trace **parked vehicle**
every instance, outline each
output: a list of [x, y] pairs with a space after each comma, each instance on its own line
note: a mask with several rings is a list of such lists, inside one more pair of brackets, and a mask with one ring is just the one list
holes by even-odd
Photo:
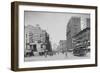
[[90, 46], [87, 47], [87, 52], [90, 52]]
[[26, 51], [25, 49], [24, 55], [25, 57], [29, 56], [33, 56], [34, 55], [32, 50], [28, 49]]
[[86, 48], [84, 46], [80, 45], [81, 46], [76, 46], [73, 51], [74, 56], [85, 56], [87, 52]]
[[47, 52], [47, 55], [52, 56], [53, 56], [53, 52]]

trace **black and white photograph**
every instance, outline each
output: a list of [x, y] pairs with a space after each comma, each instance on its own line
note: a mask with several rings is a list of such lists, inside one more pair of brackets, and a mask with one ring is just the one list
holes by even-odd
[[88, 67], [97, 66], [97, 7], [95, 6], [72, 5], [64, 4], [56, 4], [42, 3], [22, 2], [13, 2], [11, 12], [12, 10], [12, 26], [11, 28], [12, 38], [11, 60], [11, 64], [12, 70], [17, 71], [36, 70], [52, 69], [67, 68], [84, 67]]
[[66, 59], [66, 60], [83, 59], [89, 59], [90, 57], [91, 52], [90, 43], [90, 30], [91, 32], [90, 23], [91, 19], [90, 18], [90, 14], [79, 13], [57, 12], [50, 12], [28, 11], [24, 11], [24, 30], [24, 60], [25, 62], [30, 61], [43, 61], [48, 60], [46, 61], [55, 60], [62, 60]]

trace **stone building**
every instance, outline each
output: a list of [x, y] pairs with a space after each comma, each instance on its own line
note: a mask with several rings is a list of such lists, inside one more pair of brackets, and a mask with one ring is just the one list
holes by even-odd
[[66, 33], [67, 39], [67, 50], [69, 51], [73, 50], [72, 38], [75, 34], [79, 33], [79, 32], [81, 29], [80, 21], [81, 21], [80, 17], [72, 17], [69, 21], [67, 25], [67, 35]]
[[[67, 49], [68, 49], [68, 51], [72, 51], [74, 47], [74, 46], [75, 45], [74, 42], [75, 42], [76, 38], [78, 39], [79, 36], [83, 36], [83, 39], [87, 38], [87, 36], [90, 37], [90, 19], [89, 18], [86, 18], [86, 17], [84, 18], [84, 17], [72, 17], [69, 21], [67, 26], [67, 34], [66, 35], [67, 36]], [[82, 38], [80, 40], [82, 41]], [[84, 35], [86, 35], [85, 37]], [[83, 34], [85, 34], [83, 35]], [[76, 36], [77, 35], [77, 37]]]
[[60, 40], [59, 43], [59, 51], [63, 53], [67, 51], [67, 44], [66, 40]]
[[[33, 53], [38, 53], [39, 54], [40, 52], [44, 52], [45, 49], [50, 50], [51, 48], [44, 48], [44, 45], [45, 47], [49, 47], [47, 46], [48, 45], [48, 43], [51, 44], [49, 43], [49, 36], [48, 33], [44, 30], [40, 28], [40, 26], [37, 24], [36, 26], [32, 26], [32, 25], [25, 26], [25, 32], [24, 35], [25, 35], [25, 41], [24, 40], [25, 44], [24, 45], [25, 45], [25, 52], [27, 53], [30, 50], [31, 52], [33, 52]], [[48, 39], [47, 38], [48, 38]], [[50, 46], [50, 45], [49, 45]]]
[[[88, 27], [84, 29], [74, 36], [72, 37], [75, 39], [73, 43], [73, 47], [74, 47], [80, 44], [84, 46], [85, 47], [90, 46], [89, 42], [90, 44], [90, 28]], [[75, 43], [75, 44], [74, 45], [74, 43]]]
[[91, 19], [87, 18], [84, 20], [86, 21], [85, 24], [86, 24], [84, 28], [82, 28], [80, 32], [73, 36], [72, 39], [74, 39], [73, 43], [73, 47], [78, 46], [76, 45], [80, 45], [85, 46], [83, 47], [89, 50], [91, 49], [87, 47], [91, 46], [90, 45], [90, 20]]

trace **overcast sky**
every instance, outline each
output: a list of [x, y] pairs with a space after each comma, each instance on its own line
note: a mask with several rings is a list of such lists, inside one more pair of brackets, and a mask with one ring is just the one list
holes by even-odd
[[47, 31], [48, 34], [49, 32], [51, 42], [53, 43], [57, 43], [61, 40], [66, 40], [66, 30], [67, 24], [69, 20], [72, 16], [87, 17], [85, 18], [89, 17], [88, 18], [90, 17], [89, 14], [82, 14], [68, 13], [61, 13], [47, 12], [40, 12], [28, 11], [23, 12], [25, 13], [25, 26], [30, 25], [36, 26], [36, 24], [39, 24], [41, 28]]

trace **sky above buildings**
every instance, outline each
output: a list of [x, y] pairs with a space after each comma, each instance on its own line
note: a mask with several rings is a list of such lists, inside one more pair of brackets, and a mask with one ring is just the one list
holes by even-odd
[[58, 44], [60, 40], [66, 40], [66, 36], [67, 24], [71, 17], [73, 16], [80, 17], [84, 17], [88, 18], [91, 16], [88, 14], [82, 14], [68, 13], [61, 13], [47, 12], [40, 12], [30, 11], [26, 11], [24, 12], [25, 18], [25, 26], [30, 25], [36, 26], [36, 24], [39, 24], [42, 29], [47, 31], [47, 32], [50, 36], [50, 42], [51, 40], [52, 44], [56, 44], [54, 43]]

